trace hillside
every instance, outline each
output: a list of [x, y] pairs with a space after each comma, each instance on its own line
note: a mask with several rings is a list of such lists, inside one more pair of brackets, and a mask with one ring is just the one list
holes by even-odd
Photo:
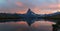
[[60, 18], [60, 12], [55, 12], [57, 13], [50, 14], [47, 16], [45, 17], [48, 18]]

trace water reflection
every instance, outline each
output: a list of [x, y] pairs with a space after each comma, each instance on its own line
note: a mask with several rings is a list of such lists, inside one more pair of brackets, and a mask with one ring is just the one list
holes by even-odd
[[[25, 20], [27, 21], [23, 20], [25, 21], [21, 20], [16, 22], [12, 22], [12, 20], [9, 22], [4, 22], [0, 23], [0, 31], [52, 31], [52, 24], [55, 24], [55, 21], [54, 20], [44, 19], [34, 19], [32, 20], [30, 19]], [[28, 21], [30, 21], [31, 25], [30, 27], [26, 21], [30, 22]]]

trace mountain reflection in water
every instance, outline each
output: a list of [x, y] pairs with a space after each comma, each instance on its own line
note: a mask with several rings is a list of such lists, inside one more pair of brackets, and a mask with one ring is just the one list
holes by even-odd
[[[29, 26], [27, 22], [26, 21], [22, 21], [12, 22], [12, 19], [11, 22], [4, 22], [0, 23], [0, 31], [52, 31], [52, 24], [56, 24], [55, 23], [49, 20], [39, 19], [41, 20], [33, 20], [31, 21], [36, 21], [30, 25], [32, 26]], [[30, 20], [29, 19], [29, 21], [30, 21]]]

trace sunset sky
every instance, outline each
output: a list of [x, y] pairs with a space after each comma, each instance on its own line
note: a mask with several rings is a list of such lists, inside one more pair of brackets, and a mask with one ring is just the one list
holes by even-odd
[[28, 8], [29, 8], [34, 12], [38, 14], [46, 14], [44, 13], [48, 14], [57, 12], [57, 10], [60, 10], [60, 0], [0, 0], [0, 12], [3, 13], [1, 12], [6, 13], [18, 13], [23, 14], [27, 12]]

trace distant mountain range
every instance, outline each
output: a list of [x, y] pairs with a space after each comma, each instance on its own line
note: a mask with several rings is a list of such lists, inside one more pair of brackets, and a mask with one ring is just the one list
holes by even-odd
[[49, 14], [45, 14], [45, 17], [50, 18], [60, 18], [60, 12], [56, 12], [56, 13]]
[[58, 12], [50, 14], [35, 14], [35, 13], [30, 10], [32, 9], [28, 9], [27, 13], [25, 14], [15, 14], [17, 13], [13, 14], [5, 13], [0, 13], [0, 19], [3, 18], [7, 18], [8, 20], [8, 18], [12, 19], [10, 18], [14, 19], [15, 18], [16, 19], [21, 18], [25, 18], [23, 17], [28, 18], [60, 18], [60, 12]]
[[[11, 21], [12, 18], [12, 21], [25, 21], [25, 19], [30, 26], [35, 20], [39, 21], [41, 19], [45, 19], [46, 21], [46, 19], [50, 20], [48, 19], [52, 20], [49, 18], [58, 19], [59, 18], [60, 20], [60, 12], [58, 12], [50, 14], [35, 14], [35, 13], [30, 10], [32, 9], [28, 9], [27, 13], [25, 14], [20, 14], [14, 13], [16, 14], [4, 13], [0, 13], [0, 22], [7, 22]], [[19, 19], [17, 20], [14, 19]], [[54, 22], [56, 22], [55, 20]]]

